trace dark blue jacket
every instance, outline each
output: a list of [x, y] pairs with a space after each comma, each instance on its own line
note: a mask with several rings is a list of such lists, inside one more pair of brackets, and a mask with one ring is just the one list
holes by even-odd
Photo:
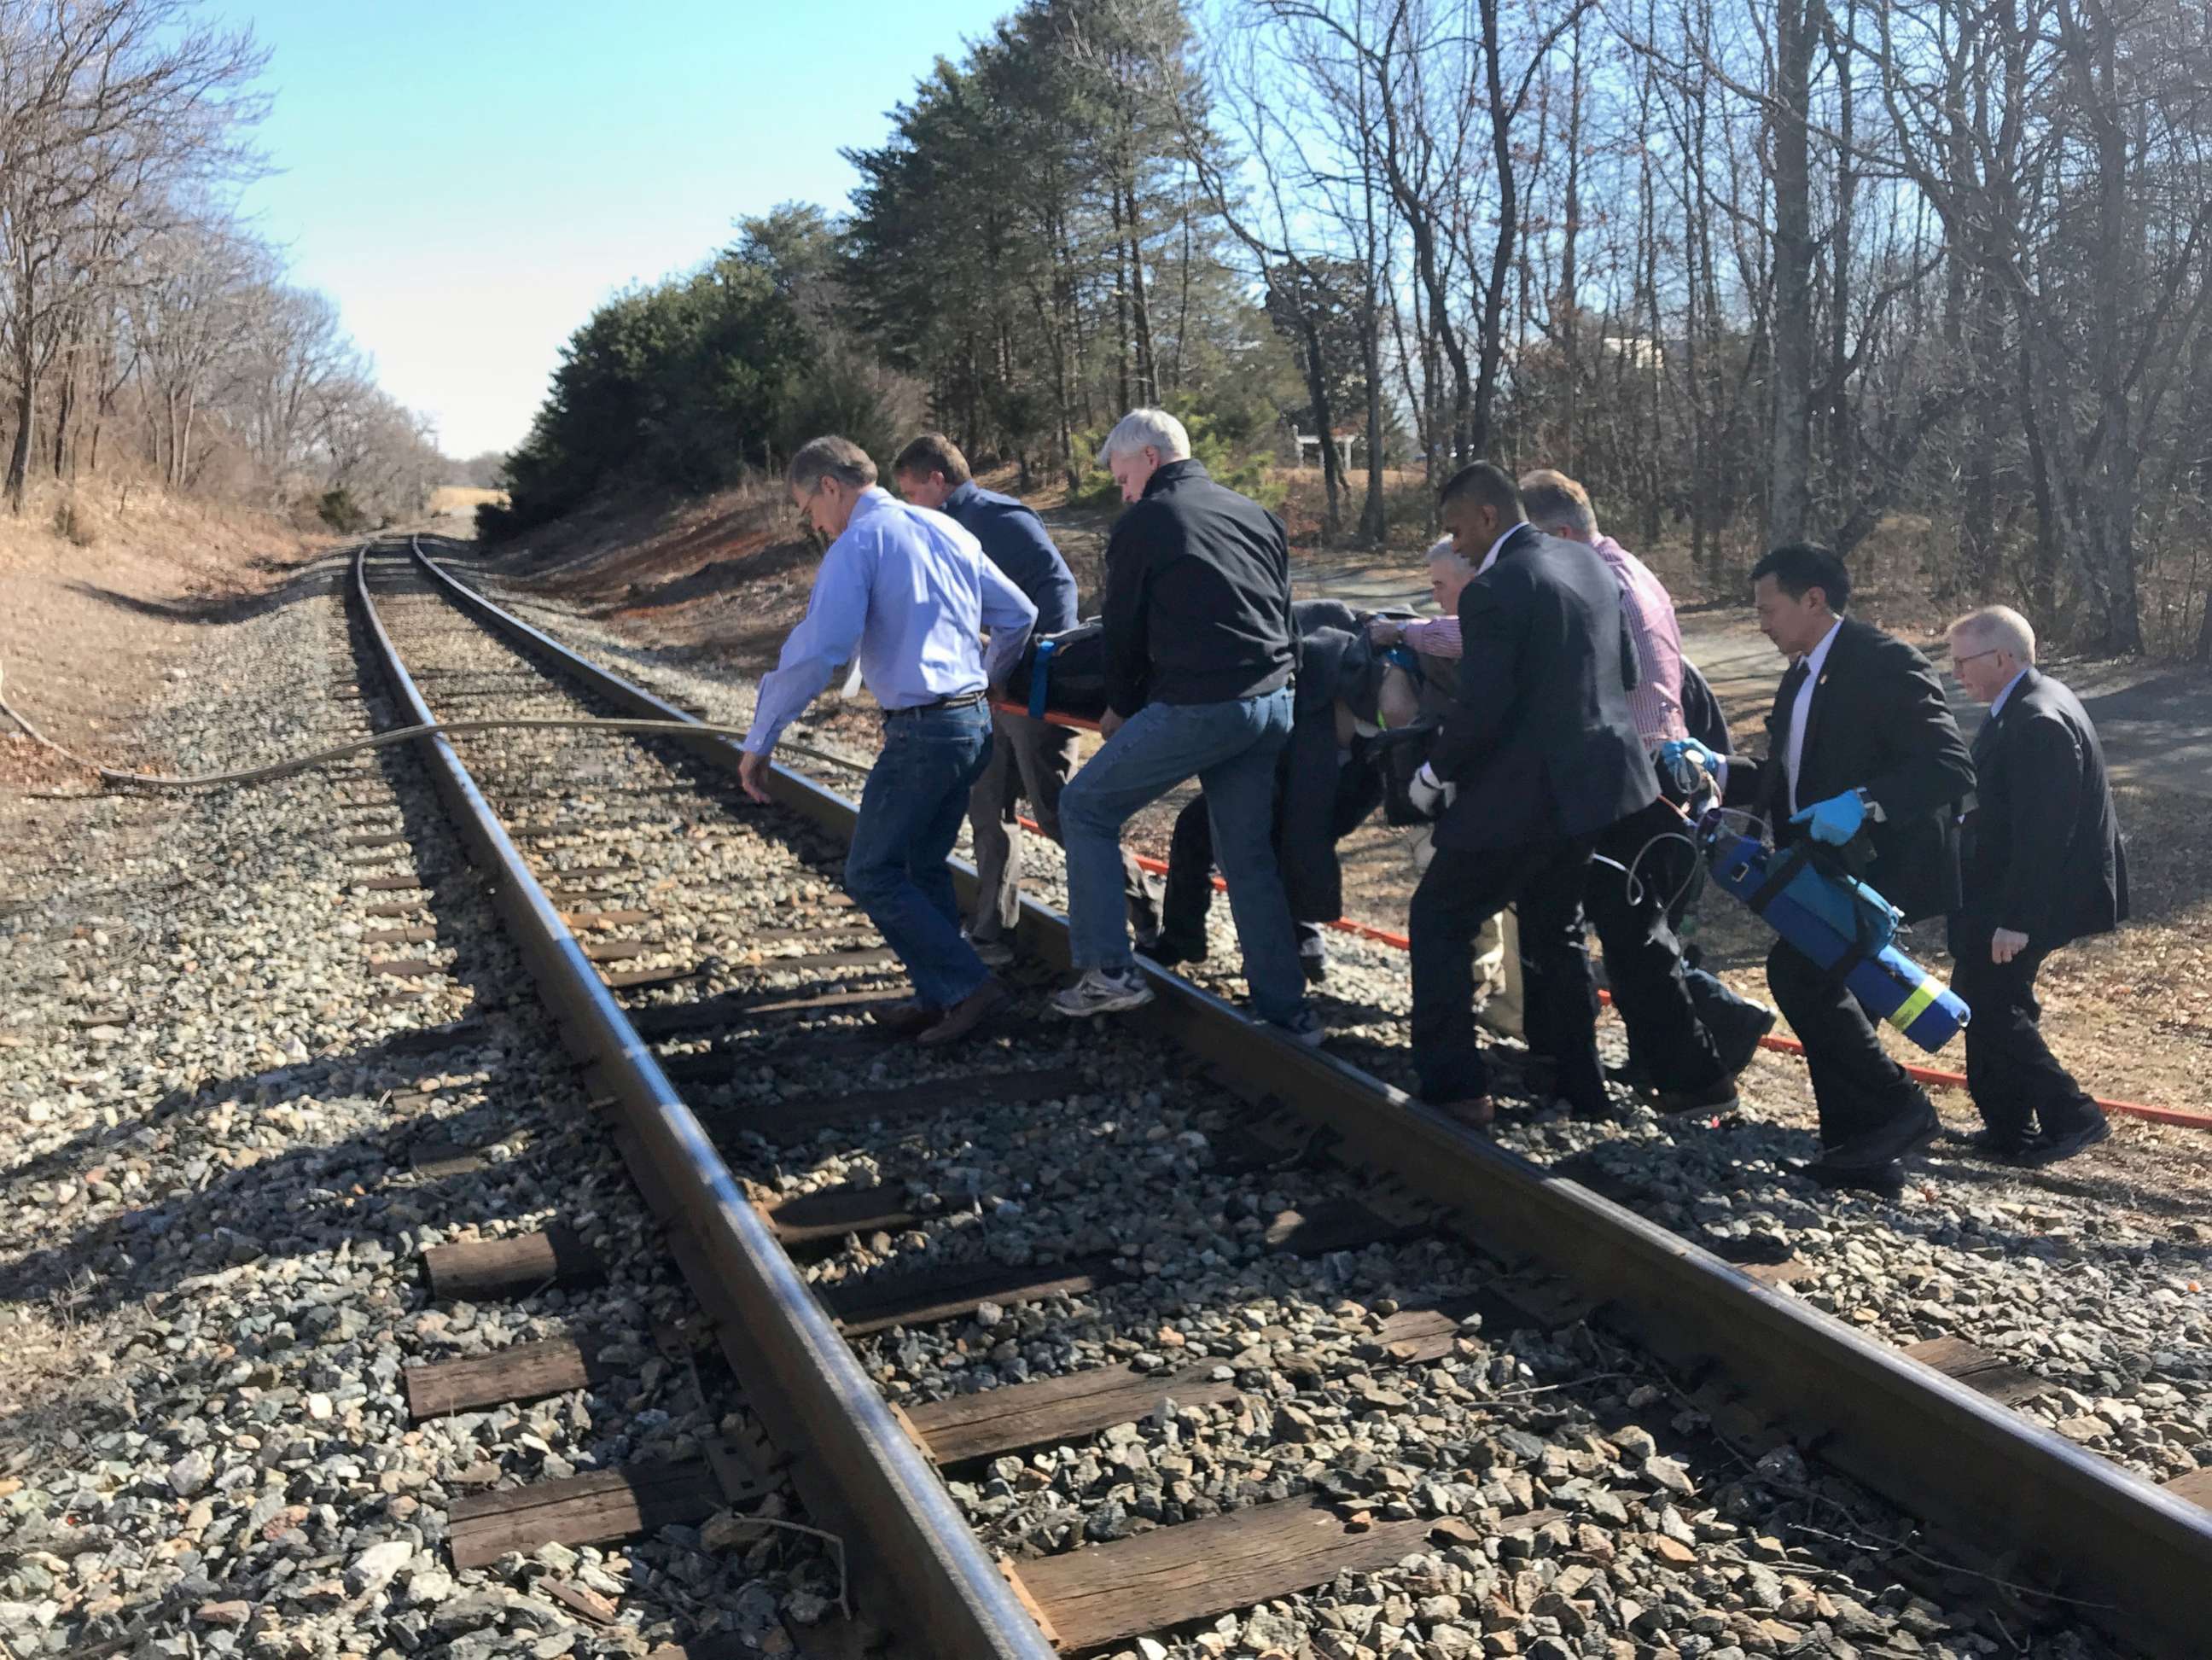
[[988, 557], [1037, 608], [1034, 637], [1056, 634], [1075, 627], [1079, 620], [1077, 587], [1071, 571], [1036, 512], [1013, 497], [982, 489], [971, 480], [957, 487], [943, 503], [942, 510], [976, 537]]

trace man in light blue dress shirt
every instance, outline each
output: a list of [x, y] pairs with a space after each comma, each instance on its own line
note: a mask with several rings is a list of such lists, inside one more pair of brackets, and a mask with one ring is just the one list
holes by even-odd
[[[845, 870], [845, 885], [908, 970], [915, 995], [878, 1015], [893, 1030], [930, 1047], [961, 1039], [1012, 999], [962, 936], [947, 859], [992, 745], [988, 687], [1002, 682], [1020, 655], [1037, 615], [1034, 605], [984, 555], [976, 538], [945, 515], [900, 502], [876, 485], [877, 468], [863, 449], [842, 437], [811, 440], [794, 454], [787, 477], [793, 496], [817, 530], [830, 538], [805, 616], [786, 642], [776, 668], [762, 679], [739, 775], [748, 795], [765, 804], [769, 760], [783, 730], [857, 652], [862, 678], [884, 710], [884, 747], [867, 779]], [[991, 634], [988, 666], [978, 631]]]

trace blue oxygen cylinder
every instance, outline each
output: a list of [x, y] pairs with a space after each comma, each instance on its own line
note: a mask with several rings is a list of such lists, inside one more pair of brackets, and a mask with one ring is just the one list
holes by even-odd
[[1825, 970], [1853, 956], [1844, 982], [1865, 1006], [1929, 1053], [1940, 1051], [1970, 1018], [1970, 1009], [1954, 992], [1896, 948], [1893, 942], [1899, 914], [1874, 890], [1847, 876], [1826, 870], [1789, 850], [1769, 849], [1756, 838], [1722, 828], [1717, 814], [1709, 814], [1701, 836], [1714, 881], [1744, 902], [1785, 940]]

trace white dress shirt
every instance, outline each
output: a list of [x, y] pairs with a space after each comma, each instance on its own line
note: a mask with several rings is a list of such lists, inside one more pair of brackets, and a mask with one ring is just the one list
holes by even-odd
[[2025, 665], [2009, 679], [1990, 704], [1987, 719], [1990, 721], [1996, 719], [2014, 690], [2029, 670]]
[[1474, 574], [1478, 576], [1486, 572], [1494, 564], [1504, 543], [1523, 527], [1527, 521], [1522, 520], [1510, 526], [1491, 545], [1484, 558], [1477, 567]]
[[1843, 620], [1839, 618], [1802, 660], [1807, 672], [1793, 704], [1784, 755], [1790, 813], [1793, 815], [1801, 809], [1797, 796], [1803, 744], [1813, 696]]

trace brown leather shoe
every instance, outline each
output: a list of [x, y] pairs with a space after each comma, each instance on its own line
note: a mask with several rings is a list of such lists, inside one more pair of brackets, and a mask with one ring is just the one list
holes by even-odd
[[915, 1037], [942, 1021], [948, 1011], [915, 998], [912, 998], [879, 1006], [872, 1010], [872, 1018], [886, 1037]]
[[1492, 1125], [1495, 1116], [1495, 1107], [1492, 1097], [1485, 1096], [1458, 1100], [1430, 1104], [1433, 1110], [1464, 1127], [1474, 1129], [1486, 1130]]
[[955, 1043], [970, 1035], [983, 1022], [1013, 1004], [1013, 994], [996, 976], [988, 978], [979, 988], [945, 1012], [940, 1020], [921, 1031], [915, 1040], [919, 1046], [933, 1048]]

